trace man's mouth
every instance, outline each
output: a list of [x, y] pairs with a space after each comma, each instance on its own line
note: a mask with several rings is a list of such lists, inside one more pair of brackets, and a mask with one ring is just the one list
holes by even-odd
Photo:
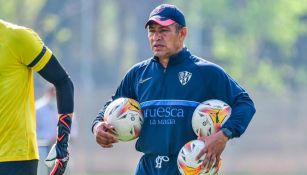
[[156, 48], [161, 48], [165, 46], [161, 44], [160, 44], [154, 44], [153, 47]]

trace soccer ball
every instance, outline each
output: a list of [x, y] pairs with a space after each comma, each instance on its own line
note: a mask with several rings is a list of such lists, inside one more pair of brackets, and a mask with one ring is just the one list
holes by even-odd
[[192, 119], [192, 126], [194, 133], [198, 136], [208, 136], [218, 131], [231, 115], [231, 107], [226, 103], [220, 100], [213, 99], [202, 102], [198, 105], [193, 114]]
[[114, 131], [115, 135], [119, 140], [124, 141], [129, 141], [134, 139], [138, 137], [140, 133], [141, 128], [143, 121], [143, 117], [142, 112], [140, 106], [138, 102], [132, 99], [128, 98], [118, 98], [109, 104], [105, 111], [104, 118], [105, 121], [113, 126], [114, 126]]
[[[199, 160], [195, 160], [196, 157], [205, 146], [205, 142], [198, 140], [194, 140], [185, 144], [181, 149], [178, 155], [177, 160], [177, 165], [181, 175], [213, 175], [213, 174], [215, 171], [215, 167], [211, 167], [210, 171], [206, 173], [205, 174], [205, 169], [203, 169], [202, 170], [201, 165], [205, 157], [205, 153]], [[215, 163], [214, 161], [213, 166]]]

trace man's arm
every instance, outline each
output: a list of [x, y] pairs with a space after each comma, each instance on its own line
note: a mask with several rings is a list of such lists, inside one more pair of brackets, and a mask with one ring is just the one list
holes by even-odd
[[67, 147], [68, 149], [69, 134], [70, 134], [74, 104], [73, 97], [74, 99], [74, 90], [73, 83], [64, 69], [57, 60], [53, 54], [50, 59], [44, 67], [38, 72], [42, 77], [55, 86], [56, 90], [56, 94], [58, 111], [59, 115], [58, 128], [58, 132], [56, 144], [56, 163], [51, 174], [54, 175], [63, 174], [65, 170], [68, 160], [68, 156], [69, 158]]
[[101, 109], [96, 117], [93, 122], [92, 125], [91, 129], [95, 137], [97, 143], [101, 146], [105, 148], [113, 147], [112, 146], [112, 144], [117, 142], [117, 140], [112, 133], [113, 126], [112, 126], [107, 123], [103, 121], [105, 111], [109, 104], [114, 100], [120, 97], [125, 97], [135, 99], [135, 95], [133, 85], [134, 80], [135, 76], [134, 77], [133, 72], [133, 68], [128, 71], [115, 93], [109, 101], [105, 103], [104, 107]]
[[222, 127], [222, 131], [229, 139], [239, 137], [244, 133], [253, 117], [256, 110], [253, 102], [248, 93], [233, 79], [225, 72], [222, 70], [215, 72], [215, 78], [216, 80], [212, 87], [211, 86], [213, 97], [223, 101], [230, 105], [232, 109], [230, 118], [225, 122]]
[[64, 69], [60, 64], [54, 55], [52, 55], [50, 59], [43, 69], [42, 69], [38, 72], [42, 77], [55, 86], [56, 90], [57, 103], [58, 111], [59, 114], [66, 114], [73, 113], [74, 103], [73, 99], [74, 97], [74, 89], [73, 84], [70, 78]]
[[[205, 141], [206, 145], [204, 149], [200, 153], [197, 158], [199, 159], [203, 154], [206, 154], [203, 164], [204, 168], [207, 164], [207, 171], [209, 170], [214, 161], [219, 162], [221, 154], [222, 154], [229, 139], [236, 137], [240, 137], [244, 132], [248, 126], [255, 112], [255, 108], [253, 102], [246, 91], [242, 87], [238, 85], [236, 81], [231, 78], [223, 69], [217, 66], [212, 66], [208, 74], [212, 76], [211, 77], [210, 91], [213, 99], [218, 99], [224, 101], [232, 107], [232, 112], [230, 117], [225, 123], [222, 127], [220, 131], [207, 137], [201, 137], [198, 139]], [[216, 168], [218, 168], [218, 164], [216, 164]]]
[[69, 77], [63, 68], [52, 53], [50, 49], [46, 47], [41, 39], [36, 32], [30, 29], [22, 27], [15, 31], [15, 36], [13, 41], [15, 45], [15, 53], [19, 62], [28, 67], [34, 70], [39, 73], [42, 77], [54, 85], [56, 89], [57, 95], [57, 104], [59, 116], [58, 129], [58, 136], [56, 144], [56, 164], [51, 174], [55, 175], [63, 174], [68, 160], [68, 153], [67, 149], [71, 125], [71, 119], [73, 111], [73, 92], [73, 84]]

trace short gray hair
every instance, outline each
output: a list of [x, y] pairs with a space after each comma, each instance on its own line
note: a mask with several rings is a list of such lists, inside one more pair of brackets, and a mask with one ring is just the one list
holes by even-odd
[[176, 28], [176, 32], [179, 32], [183, 27], [183, 26], [176, 22], [174, 24]]

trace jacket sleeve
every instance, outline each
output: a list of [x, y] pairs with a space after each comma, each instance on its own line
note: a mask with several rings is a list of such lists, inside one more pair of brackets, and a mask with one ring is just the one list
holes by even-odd
[[134, 72], [134, 68], [133, 68], [128, 71], [128, 72], [124, 77], [120, 84], [115, 93], [111, 98], [111, 99], [107, 101], [103, 107], [98, 113], [92, 124], [92, 133], [94, 127], [98, 122], [103, 121], [104, 113], [109, 104], [113, 101], [121, 97], [136, 99], [134, 88], [134, 81], [135, 77]]
[[46, 65], [38, 72], [43, 78], [54, 85], [56, 89], [56, 93], [58, 112], [60, 114], [66, 114], [73, 113], [74, 107], [74, 88], [73, 83], [70, 78], [70, 77], [58, 61], [54, 55], [52, 55], [50, 59]]
[[216, 98], [222, 100], [227, 103], [232, 107], [232, 112], [230, 118], [223, 124], [222, 128], [226, 128], [231, 131], [231, 138], [236, 137], [240, 137], [244, 133], [248, 126], [253, 116], [256, 111], [254, 104], [252, 100], [249, 96], [247, 92], [220, 67], [215, 67], [217, 68], [213, 71], [213, 75], [211, 81], [211, 93], [215, 99]]
[[68, 75], [64, 69], [61, 65], [57, 60], [53, 54], [48, 62], [38, 73], [45, 79], [54, 85], [56, 89], [56, 94], [58, 111], [59, 115], [58, 121], [56, 147], [56, 159], [63, 159], [68, 157], [68, 145], [70, 133], [72, 122], [72, 115], [74, 108], [74, 99], [73, 101], [74, 94], [74, 90], [73, 83]]

